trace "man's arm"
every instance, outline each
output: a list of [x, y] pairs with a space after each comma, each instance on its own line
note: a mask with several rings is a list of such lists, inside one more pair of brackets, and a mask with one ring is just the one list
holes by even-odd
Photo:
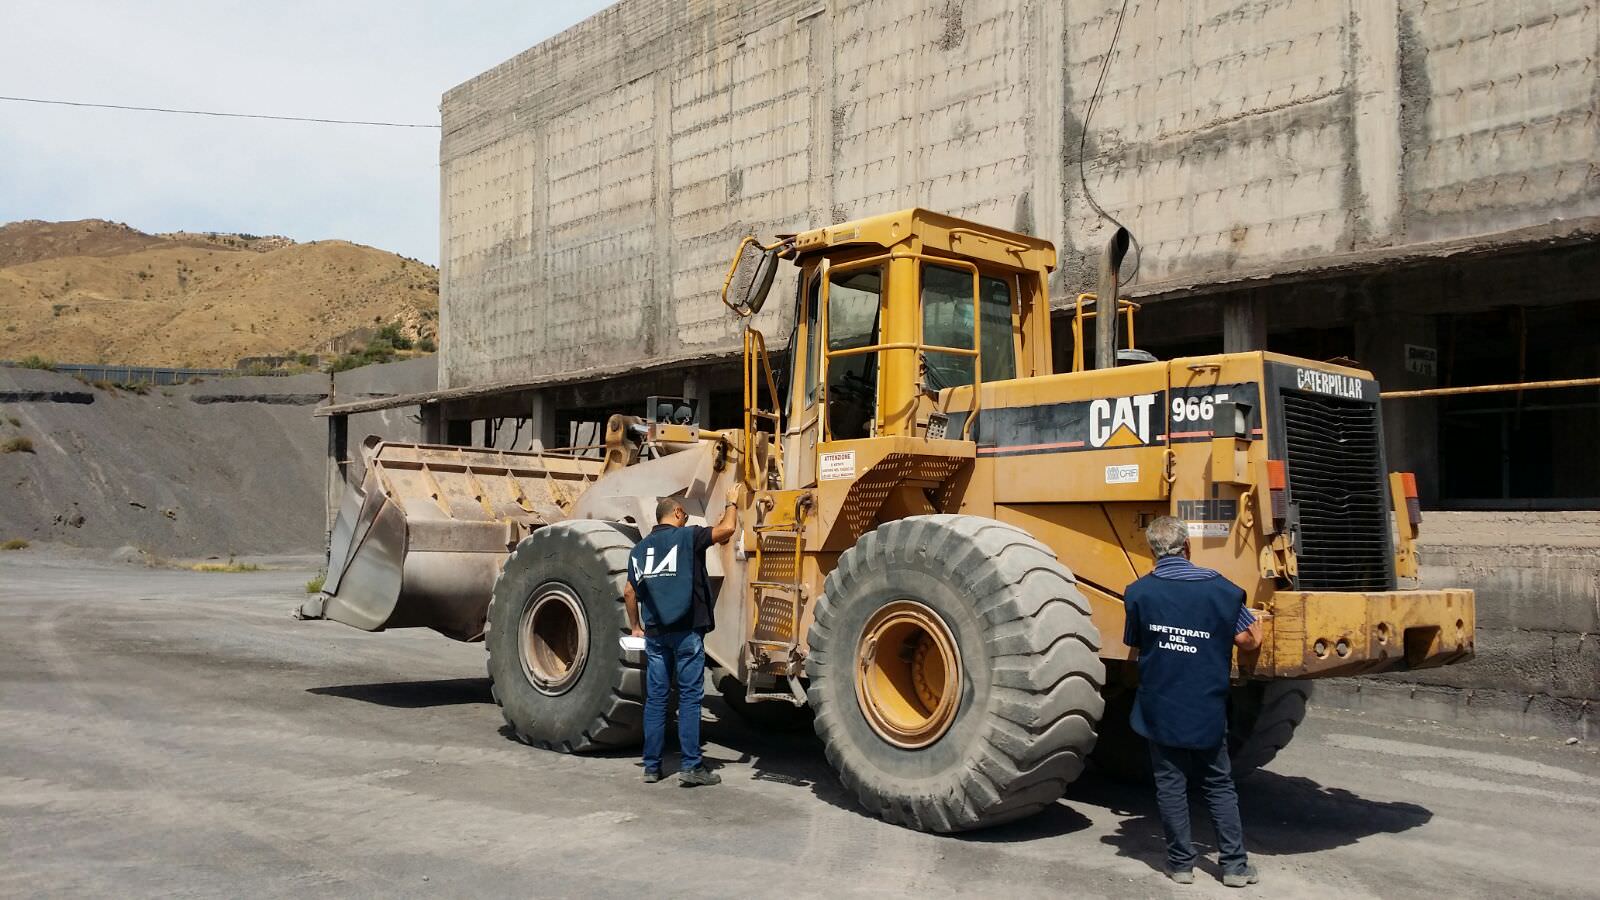
[[1142, 629], [1138, 604], [1135, 598], [1126, 595], [1124, 600], [1125, 618], [1125, 624], [1123, 642], [1132, 649], [1129, 659], [1130, 663], [1138, 659], [1140, 644], [1140, 636]]
[[718, 544], [728, 543], [736, 531], [737, 508], [736, 506], [739, 486], [737, 483], [730, 487], [726, 494], [727, 505], [724, 510], [721, 519], [711, 528], [711, 538], [713, 543]]
[[626, 615], [632, 636], [641, 638], [644, 634], [639, 614], [638, 601], [634, 587], [631, 581], [625, 585], [624, 596]]
[[1247, 652], [1259, 649], [1263, 643], [1261, 620], [1247, 607], [1242, 605], [1236, 623], [1236, 633], [1234, 637], [1234, 643], [1236, 647]]

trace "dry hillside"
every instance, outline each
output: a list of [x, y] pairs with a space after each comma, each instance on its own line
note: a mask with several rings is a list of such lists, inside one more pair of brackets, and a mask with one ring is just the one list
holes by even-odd
[[299, 244], [286, 238], [202, 233], [147, 234], [117, 223], [86, 220], [56, 223], [26, 221], [0, 226], [0, 360], [36, 355], [60, 362], [231, 367], [241, 358], [306, 353], [331, 354], [362, 343], [379, 324], [398, 320], [413, 337], [434, 337], [437, 328], [438, 272], [430, 266], [377, 249], [336, 240]]

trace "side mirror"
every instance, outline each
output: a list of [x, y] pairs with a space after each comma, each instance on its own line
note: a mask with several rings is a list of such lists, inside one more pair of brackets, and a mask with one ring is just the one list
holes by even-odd
[[729, 269], [722, 291], [722, 302], [741, 317], [751, 317], [758, 313], [764, 304], [775, 280], [782, 243], [769, 248], [761, 246], [754, 236], [747, 236], [739, 245]]

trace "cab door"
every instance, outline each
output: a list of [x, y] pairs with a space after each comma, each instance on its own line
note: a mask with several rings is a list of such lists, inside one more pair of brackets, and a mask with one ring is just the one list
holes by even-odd
[[[797, 371], [791, 400], [798, 412], [785, 436], [786, 485], [792, 488], [814, 487], [817, 480], [816, 465], [824, 418], [831, 441], [871, 437], [876, 431], [880, 374], [876, 352], [835, 358], [827, 368], [826, 384], [822, 383], [821, 335], [823, 315], [826, 311], [829, 350], [837, 351], [872, 346], [879, 341], [885, 265], [851, 266], [835, 270], [824, 261], [807, 280], [803, 331], [795, 340], [800, 349], [793, 362]], [[823, 279], [827, 279], [826, 299], [821, 288]], [[825, 298], [828, 310], [821, 309]]]

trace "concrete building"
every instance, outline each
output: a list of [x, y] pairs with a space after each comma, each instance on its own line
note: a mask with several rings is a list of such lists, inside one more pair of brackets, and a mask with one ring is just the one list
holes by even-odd
[[[437, 440], [504, 443], [512, 420], [520, 446], [578, 444], [606, 411], [639, 408], [651, 393], [699, 397], [712, 427], [732, 424], [739, 408], [736, 324], [716, 299], [726, 261], [740, 235], [785, 233], [914, 204], [1049, 238], [1062, 252], [1051, 293], [1059, 309], [1092, 285], [1092, 261], [1114, 216], [1140, 243], [1126, 291], [1141, 303], [1140, 344], [1162, 356], [1256, 348], [1360, 362], [1392, 390], [1600, 377], [1600, 0], [1128, 0], [991, 0], [627, 0], [445, 93], [441, 150], [442, 353], [438, 392], [423, 399], [425, 433]], [[1600, 387], [1388, 400], [1384, 406], [1391, 467], [1416, 470], [1428, 510], [1589, 510], [1600, 508]], [[1599, 631], [1593, 576], [1573, 582], [1574, 636]], [[775, 299], [761, 323], [776, 347], [789, 332], [787, 304]], [[1527, 624], [1487, 616], [1484, 627], [1520, 630]], [[1061, 327], [1057, 353], [1072, 349]]]

